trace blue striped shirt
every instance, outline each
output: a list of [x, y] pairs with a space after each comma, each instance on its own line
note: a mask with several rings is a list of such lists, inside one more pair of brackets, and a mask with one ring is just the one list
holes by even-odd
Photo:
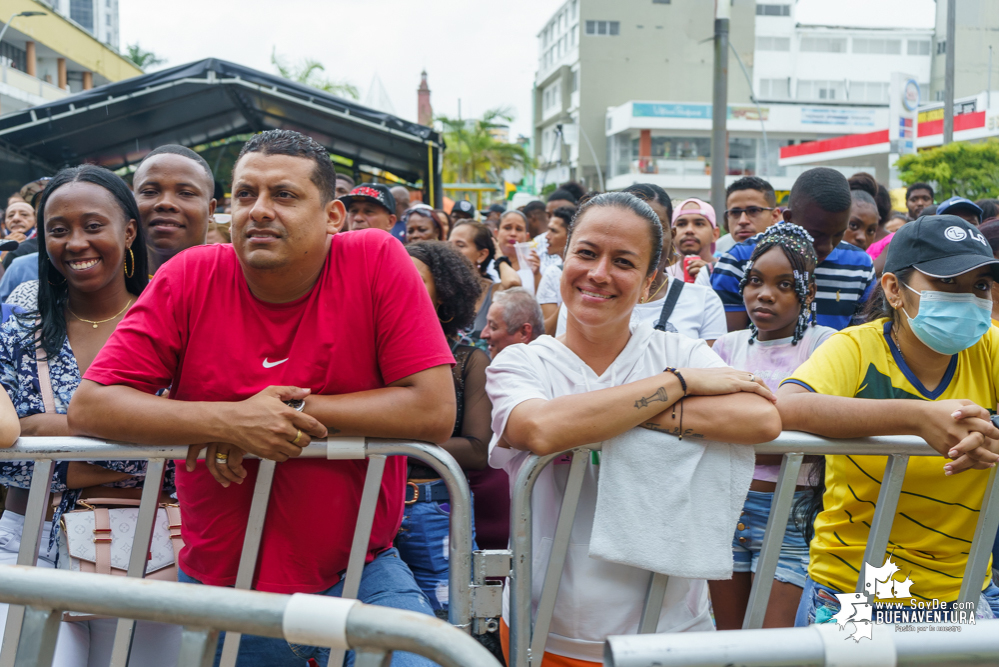
[[[830, 255], [817, 266], [815, 272], [816, 288], [816, 319], [818, 324], [841, 330], [851, 325], [851, 321], [871, 295], [876, 283], [872, 261], [865, 251], [849, 243], [841, 242]], [[744, 274], [744, 267], [749, 260], [761, 235], [756, 235], [732, 247], [730, 251], [722, 255], [716, 265], [711, 278], [712, 286], [721, 298], [726, 312], [745, 312], [746, 308], [739, 292], [739, 284]]]

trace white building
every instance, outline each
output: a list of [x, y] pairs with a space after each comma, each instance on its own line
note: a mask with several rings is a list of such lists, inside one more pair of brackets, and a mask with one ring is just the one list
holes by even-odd
[[98, 40], [115, 50], [119, 50], [119, 23], [118, 0], [50, 0], [45, 3], [64, 16], [70, 19]]
[[[908, 0], [905, 16], [893, 15], [893, 27], [873, 25], [871, 12], [846, 10], [858, 0], [843, 0], [839, 2], [772, 0], [755, 4], [754, 49], [748, 58], [743, 56], [758, 104], [737, 103], [729, 105], [729, 156], [726, 182], [748, 175], [767, 177], [778, 191], [787, 191], [804, 166], [779, 166], [780, 147], [849, 134], [870, 132], [888, 126], [888, 90], [892, 72], [908, 73], [928, 92], [934, 39], [935, 9], [931, 0]], [[619, 189], [638, 181], [655, 182], [674, 197], [709, 196], [711, 168], [710, 142], [711, 102], [678, 98], [659, 100], [636, 98], [606, 110], [608, 169], [607, 189]], [[730, 92], [737, 80], [746, 80], [737, 61], [729, 57]], [[846, 174], [873, 169], [862, 160], [855, 165], [839, 163], [836, 167]], [[877, 173], [879, 179], [887, 181], [887, 174]]]

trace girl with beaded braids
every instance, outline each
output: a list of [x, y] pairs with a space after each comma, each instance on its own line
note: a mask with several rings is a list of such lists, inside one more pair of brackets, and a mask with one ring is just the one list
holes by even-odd
[[[799, 226], [786, 222], [771, 226], [762, 234], [747, 266], [739, 288], [751, 323], [749, 329], [731, 332], [718, 339], [713, 349], [730, 367], [750, 372], [774, 389], [817, 349], [836, 330], [814, 324], [815, 269], [816, 259], [811, 236]], [[755, 570], [780, 466], [780, 456], [757, 456], [754, 477], [733, 540], [735, 571], [732, 579], [709, 582], [718, 629], [741, 629]], [[798, 477], [793, 511], [786, 530], [771, 596], [763, 627], [791, 627], [807, 576], [810, 525], [820, 500], [821, 457], [808, 457]]]

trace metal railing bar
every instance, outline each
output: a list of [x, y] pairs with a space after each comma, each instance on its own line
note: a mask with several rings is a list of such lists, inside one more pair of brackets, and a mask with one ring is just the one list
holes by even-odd
[[[827, 661], [826, 642], [819, 625], [806, 628], [790, 628], [616, 636], [609, 637], [604, 649], [604, 665], [611, 667], [702, 667], [733, 664], [743, 667], [825, 667], [834, 663]], [[883, 633], [894, 650], [896, 667], [952, 667], [956, 665], [999, 665], [999, 620], [980, 620], [975, 624], [961, 624], [961, 633], [895, 632], [891, 625], [877, 625], [872, 633]], [[890, 664], [882, 661], [871, 661], [870, 642], [856, 643], [847, 639], [849, 630], [833, 634], [840, 660], [836, 665], [853, 665]]]
[[590, 449], [579, 448], [572, 451], [572, 458], [552, 545], [552, 548], [538, 605], [537, 615], [531, 641], [531, 653], [532, 663], [541, 664], [558, 593], [562, 572], [566, 558], [584, 476], [589, 461]]
[[[37, 562], [46, 513], [49, 503], [54, 461], [50, 459], [35, 459], [33, 465], [33, 472], [17, 561], [18, 565], [33, 566]], [[10, 667], [14, 665], [25, 611], [23, 607], [11, 605], [8, 611], [2, 646], [0, 646], [0, 667]]]
[[[969, 555], [957, 601], [977, 603], [981, 594], [982, 585], [987, 575], [988, 564], [999, 525], [999, 483], [997, 483], [997, 473], [999, 467], [993, 467], [990, 472]], [[999, 567], [999, 564], [993, 563], [993, 568]]]
[[516, 667], [529, 666], [532, 616], [531, 610], [533, 566], [532, 555], [533, 524], [532, 517], [532, 497], [536, 482], [547, 464], [562, 453], [539, 457], [529, 457], [522, 465], [518, 473], [511, 501], [511, 529], [512, 569], [510, 604], [510, 663]]
[[[884, 471], [876, 507], [871, 523], [871, 527], [865, 549], [864, 558], [861, 565], [855, 592], [865, 593], [864, 586], [865, 572], [868, 562], [881, 568], [888, 545], [891, 529], [894, 521], [908, 461], [908, 454], [894, 454], [888, 457]], [[870, 596], [875, 593], [872, 589]]]
[[19, 648], [15, 661], [15, 667], [51, 667], [58, 635], [61, 613], [51, 608], [40, 608], [29, 606], [26, 610], [20, 637]]
[[203, 667], [212, 667], [216, 653], [219, 635], [219, 630], [214, 630], [184, 627], [182, 630], [181, 645], [177, 662], [178, 666]]
[[[148, 459], [140, 502], [136, 527], [126, 576], [137, 578], [144, 578], [154, 527], [156, 521], [166, 464], [166, 459]], [[118, 622], [114, 639], [110, 667], [126, 667], [133, 637], [135, 624], [133, 620], [121, 618]]]
[[804, 456], [798, 453], [783, 455], [780, 472], [771, 503], [771, 507], [764, 535], [764, 540], [758, 560], [756, 573], [754, 577], [743, 623], [743, 629], [755, 629], [763, 626], [781, 548], [786, 531], [787, 523], [792, 509], [797, 480]]
[[[234, 588], [241, 590], [250, 590], [258, 560], [260, 544], [277, 462], [270, 460], [261, 460], [258, 467], [257, 476], [252, 496], [244, 540]], [[238, 653], [241, 633], [227, 631], [219, 667], [234, 667]]]
[[472, 538], [471, 493], [464, 473], [453, 457], [440, 457], [441, 449], [434, 445], [391, 440], [367, 439], [368, 454], [405, 455], [419, 460], [437, 472], [448, 488], [450, 501], [449, 532], [449, 624], [467, 631], [471, 630], [472, 611], [470, 590], [472, 578]]
[[[231, 631], [267, 637], [297, 639], [308, 636], [323, 646], [338, 642], [353, 649], [411, 652], [422, 655], [444, 667], [500, 667], [488, 651], [469, 635], [429, 615], [312, 595], [287, 595], [123, 577], [116, 578], [115, 586], [108, 586], [106, 575], [21, 566], [8, 566], [0, 580], [0, 601], [108, 616], [126, 616], [138, 620], [173, 624], [188, 628]], [[302, 606], [316, 611], [303, 620]], [[59, 614], [54, 613], [57, 625]]]
[[661, 573], [652, 573], [639, 623], [638, 634], [653, 634], [657, 629], [661, 613], [669, 577]]
[[389, 667], [392, 657], [391, 652], [380, 650], [357, 650], [355, 653], [354, 667]]
[[[369, 455], [367, 469], [361, 497], [358, 515], [348, 560], [348, 565], [341, 597], [345, 599], [356, 599], [359, 589], [366, 558], [375, 512], [380, 494], [387, 458], [383, 455]], [[345, 651], [332, 646], [328, 663], [335, 665], [342, 664]]]

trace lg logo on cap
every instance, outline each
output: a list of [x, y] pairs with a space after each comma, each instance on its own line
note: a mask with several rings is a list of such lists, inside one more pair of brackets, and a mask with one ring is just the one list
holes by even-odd
[[[953, 242], [960, 242], [965, 240], [969, 237], [969, 233], [964, 229], [958, 226], [950, 226], [945, 230], [944, 235], [947, 239]], [[985, 247], [990, 248], [990, 245], [983, 235], [977, 232], [970, 233], [972, 239], [982, 243]]]
[[945, 230], [944, 234], [947, 239], [954, 242], [964, 241], [967, 237], [967, 232], [963, 228], [956, 226], [951, 226]]

